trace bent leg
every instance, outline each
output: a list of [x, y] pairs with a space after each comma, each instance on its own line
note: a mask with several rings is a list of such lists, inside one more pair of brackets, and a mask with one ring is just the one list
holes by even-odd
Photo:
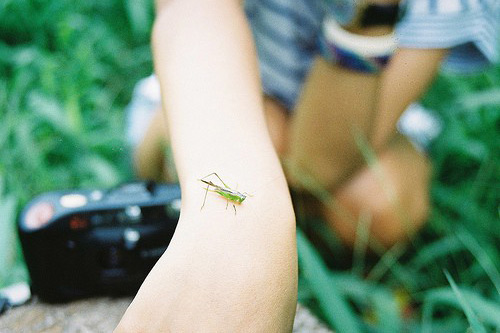
[[[421, 228], [425, 222], [429, 209], [429, 182], [431, 169], [430, 164], [426, 157], [420, 153], [401, 135], [397, 135], [393, 141], [384, 151], [379, 154], [376, 170], [365, 165], [353, 174], [340, 186], [331, 191], [338, 204], [346, 210], [349, 214], [327, 207], [320, 208], [325, 219], [333, 230], [343, 239], [345, 243], [352, 246], [356, 239], [357, 224], [362, 214], [371, 214], [371, 235], [383, 245], [388, 246], [406, 239]], [[280, 157], [286, 156], [288, 146], [290, 119], [283, 107], [271, 98], [265, 97], [265, 108], [267, 124], [273, 143]], [[319, 206], [310, 202], [311, 207], [307, 207], [307, 211], [316, 210]], [[331, 153], [336, 156], [335, 152]]]
[[[312, 176], [323, 186], [330, 188], [340, 186], [363, 162], [362, 157], [357, 148], [354, 136], [356, 130], [368, 137], [371, 130], [378, 79], [378, 75], [354, 72], [331, 64], [321, 58], [317, 58], [312, 66], [294, 113], [290, 128], [290, 147], [288, 158], [292, 167], [306, 172]], [[289, 179], [295, 183], [300, 183], [293, 179]]]
[[426, 157], [416, 151], [412, 145], [402, 136], [398, 136], [392, 144], [383, 152], [379, 154], [377, 166], [373, 167], [365, 166], [340, 188], [331, 193], [341, 206], [345, 208], [353, 218], [346, 218], [345, 214], [341, 214], [337, 211], [327, 207], [323, 207], [323, 213], [329, 225], [344, 241], [348, 245], [355, 245], [357, 225], [362, 214], [368, 213], [371, 218], [370, 225], [370, 235], [379, 241], [382, 245], [389, 246], [406, 239], [422, 227], [427, 217], [429, 209], [429, 193], [430, 165]]

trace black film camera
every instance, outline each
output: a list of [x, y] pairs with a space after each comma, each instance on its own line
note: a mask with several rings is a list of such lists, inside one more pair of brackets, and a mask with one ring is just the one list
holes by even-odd
[[57, 302], [95, 295], [109, 294], [116, 295], [135, 293], [150, 270], [168, 246], [176, 227], [180, 209], [180, 190], [178, 185], [141, 182], [126, 183], [109, 191], [100, 189], [49, 192], [41, 195], [32, 200], [21, 213], [18, 222], [19, 233], [24, 255], [31, 278], [32, 291], [46, 301]]

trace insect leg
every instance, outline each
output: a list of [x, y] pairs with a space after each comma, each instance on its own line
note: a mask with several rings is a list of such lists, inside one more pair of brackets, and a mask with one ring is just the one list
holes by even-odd
[[200, 209], [200, 211], [202, 210], [205, 204], [207, 195], [208, 194], [209, 186], [211, 185], [207, 185], [206, 192], [204, 198], [203, 203]]

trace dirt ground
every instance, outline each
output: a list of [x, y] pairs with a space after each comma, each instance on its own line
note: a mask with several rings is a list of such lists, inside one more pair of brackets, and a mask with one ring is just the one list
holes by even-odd
[[[6, 313], [0, 316], [0, 332], [5, 333], [34, 332], [57, 333], [63, 332], [68, 333], [107, 332], [111, 332], [118, 322], [131, 301], [131, 298], [95, 298], [72, 302], [67, 304], [46, 304], [35, 299], [26, 305], [11, 309]], [[315, 333], [327, 333], [332, 332], [316, 318], [304, 307], [298, 304], [294, 328], [293, 332], [300, 333], [312, 332]]]

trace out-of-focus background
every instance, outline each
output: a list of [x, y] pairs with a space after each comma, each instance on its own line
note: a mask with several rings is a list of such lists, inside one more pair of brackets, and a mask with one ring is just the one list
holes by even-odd
[[[434, 167], [431, 193], [433, 208], [426, 228], [408, 245], [398, 245], [376, 256], [368, 255], [361, 243], [352, 254], [330, 235], [319, 252], [300, 230], [298, 240], [300, 271], [299, 300], [334, 329], [345, 331], [361, 327], [370, 331], [389, 332], [439, 330], [463, 332], [469, 327], [474, 331], [500, 331], [500, 219], [500, 66], [496, 65], [480, 73], [468, 75], [441, 74], [423, 100], [423, 104], [433, 110], [442, 119], [443, 131], [431, 148], [430, 154]], [[130, 162], [130, 151], [125, 142], [124, 108], [130, 100], [134, 83], [153, 72], [149, 40], [153, 16], [153, 5], [149, 0], [93, 0], [81, 1], [59, 0], [0, 0], [0, 287], [28, 279], [15, 229], [16, 217], [25, 204], [36, 195], [50, 190], [113, 186], [133, 178]], [[320, 224], [314, 224], [316, 234], [325, 235]]]

